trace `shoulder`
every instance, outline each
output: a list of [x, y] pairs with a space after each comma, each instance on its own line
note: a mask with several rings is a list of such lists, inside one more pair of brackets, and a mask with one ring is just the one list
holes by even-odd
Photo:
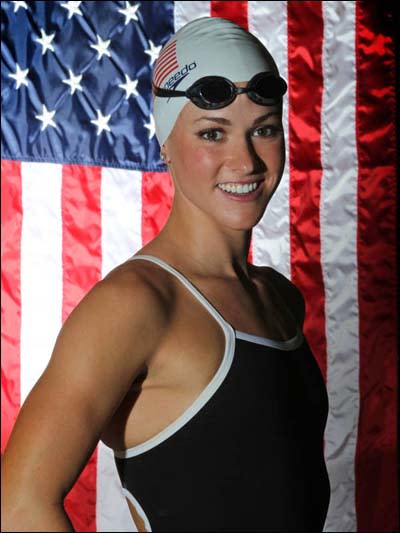
[[257, 267], [262, 278], [267, 287], [272, 285], [275, 290], [285, 302], [285, 303], [296, 319], [301, 328], [303, 328], [305, 317], [305, 299], [300, 289], [293, 282], [280, 272], [269, 266]]
[[173, 285], [170, 278], [165, 271], [148, 261], [140, 260], [127, 260], [110, 271], [97, 286], [97, 291], [105, 293], [113, 294], [129, 302], [152, 304], [158, 307], [169, 302], [173, 291]]
[[167, 322], [171, 306], [173, 287], [170, 282], [157, 267], [147, 261], [128, 261], [116, 267], [94, 286], [92, 290], [86, 295], [88, 306], [95, 310], [96, 314], [104, 312], [108, 314], [115, 313], [115, 317], [131, 323], [145, 324], [149, 323], [156, 329]]
[[126, 359], [127, 365], [131, 361], [133, 351], [141, 361], [151, 357], [167, 329], [170, 317], [171, 304], [170, 287], [162, 283], [159, 276], [136, 261], [130, 261], [117, 266], [91, 289], [69, 315], [60, 332], [58, 341], [64, 340], [64, 346], [79, 344], [80, 351], [87, 353], [94, 352], [100, 359], [103, 352], [106, 360], [106, 353], [112, 353], [116, 360], [121, 357]]

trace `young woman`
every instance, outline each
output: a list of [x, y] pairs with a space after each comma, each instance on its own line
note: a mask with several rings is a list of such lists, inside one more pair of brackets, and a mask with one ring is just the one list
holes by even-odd
[[49, 364], [23, 406], [4, 457], [4, 531], [72, 531], [72, 526], [61, 504], [100, 439], [115, 450], [115, 460], [134, 521], [140, 531], [266, 531], [323, 530], [331, 490], [323, 455], [323, 436], [329, 404], [322, 376], [302, 330], [305, 306], [300, 290], [270, 266], [256, 267], [247, 261], [252, 229], [261, 218], [282, 177], [285, 150], [282, 123], [282, 99], [287, 87], [269, 53], [255, 37], [228, 20], [206, 17], [187, 24], [170, 39], [159, 57], [153, 79], [154, 113], [161, 152], [174, 181], [175, 193], [171, 215], [160, 234], [125, 263], [117, 267], [92, 289], [71, 314], [61, 330]]

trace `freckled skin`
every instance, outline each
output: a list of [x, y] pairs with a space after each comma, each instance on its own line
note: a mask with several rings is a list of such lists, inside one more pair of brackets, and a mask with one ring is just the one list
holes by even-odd
[[[261, 218], [273, 193], [281, 180], [285, 157], [285, 145], [283, 131], [267, 136], [260, 131], [267, 126], [282, 128], [281, 119], [281, 112], [278, 106], [261, 106], [251, 101], [246, 94], [241, 94], [227, 107], [216, 110], [204, 110], [189, 102], [182, 110], [169, 137], [162, 148], [175, 184], [175, 207], [181, 206], [189, 216], [196, 218], [200, 217], [199, 210], [211, 218], [218, 226], [238, 230], [250, 230]], [[262, 184], [263, 192], [256, 200], [249, 202], [235, 202], [221, 194], [215, 184], [222, 182], [252, 179], [266, 178]], [[204, 120], [195, 122], [198, 118], [203, 116], [227, 118], [233, 125], [224, 125]], [[280, 111], [257, 126], [253, 127], [254, 119], [271, 111]], [[211, 129], [222, 130], [199, 137], [199, 133]], [[247, 82], [239, 82], [236, 86], [245, 86]]]

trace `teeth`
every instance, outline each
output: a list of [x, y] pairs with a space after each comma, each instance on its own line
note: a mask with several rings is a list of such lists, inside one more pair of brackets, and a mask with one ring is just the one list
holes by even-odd
[[253, 182], [255, 183], [242, 185], [242, 184], [237, 185], [231, 184], [218, 184], [218, 187], [223, 190], [227, 192], [238, 194], [245, 194], [254, 190], [257, 188], [258, 182]]

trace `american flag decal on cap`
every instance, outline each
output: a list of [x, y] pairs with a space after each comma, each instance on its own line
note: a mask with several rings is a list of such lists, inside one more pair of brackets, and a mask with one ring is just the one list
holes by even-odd
[[174, 40], [164, 48], [159, 57], [156, 66], [154, 74], [154, 84], [157, 86], [161, 86], [162, 81], [166, 78], [166, 76], [179, 66], [177, 61], [176, 52], [176, 40]]

